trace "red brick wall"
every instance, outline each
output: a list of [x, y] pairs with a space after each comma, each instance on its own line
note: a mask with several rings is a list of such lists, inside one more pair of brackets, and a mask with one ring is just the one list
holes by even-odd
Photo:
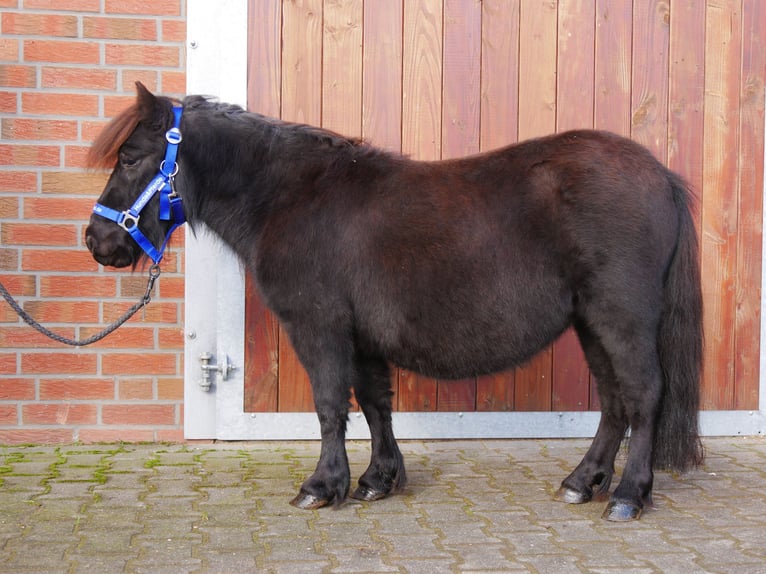
[[[64, 335], [86, 337], [120, 315], [142, 295], [146, 284], [145, 272], [114, 271], [97, 266], [84, 246], [83, 235], [93, 202], [103, 188], [105, 174], [87, 172], [82, 164], [89, 144], [108, 119], [132, 102], [136, 79], [162, 94], [180, 96], [185, 91], [185, 1], [179, 0], [0, 0], [0, 280], [33, 316]], [[0, 299], [0, 443], [43, 442], [157, 441], [182, 439], [183, 413], [183, 316], [182, 233], [178, 233], [162, 265], [163, 271], [154, 300], [144, 313], [100, 343], [84, 349], [69, 348], [46, 339], [18, 320], [14, 312]]]

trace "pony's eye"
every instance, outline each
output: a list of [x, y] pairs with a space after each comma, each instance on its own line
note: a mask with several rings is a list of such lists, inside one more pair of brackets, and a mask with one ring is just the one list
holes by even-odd
[[138, 159], [134, 157], [131, 157], [125, 154], [120, 154], [120, 164], [126, 168], [133, 167], [138, 164]]

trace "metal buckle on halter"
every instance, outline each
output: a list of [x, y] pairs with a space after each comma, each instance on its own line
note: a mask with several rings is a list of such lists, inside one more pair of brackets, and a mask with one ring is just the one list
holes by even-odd
[[134, 215], [126, 211], [121, 213], [123, 216], [120, 221], [117, 222], [119, 226], [129, 233], [137, 226], [141, 215]]
[[172, 127], [167, 131], [165, 135], [166, 139], [170, 144], [177, 145], [183, 140], [182, 135], [180, 129], [177, 127]]

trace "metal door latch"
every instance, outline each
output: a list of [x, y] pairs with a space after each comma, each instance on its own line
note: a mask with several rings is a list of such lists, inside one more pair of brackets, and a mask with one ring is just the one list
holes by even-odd
[[236, 367], [230, 361], [226, 354], [222, 354], [220, 364], [216, 364], [212, 363], [213, 356], [210, 352], [205, 352], [200, 355], [199, 359], [202, 372], [202, 378], [200, 382], [200, 386], [203, 391], [208, 392], [212, 386], [214, 374], [219, 372], [223, 381], [227, 380], [228, 376]]

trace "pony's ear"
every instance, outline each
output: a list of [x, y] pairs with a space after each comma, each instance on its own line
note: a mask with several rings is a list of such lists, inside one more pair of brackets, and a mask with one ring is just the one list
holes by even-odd
[[155, 130], [159, 131], [163, 130], [168, 118], [168, 110], [169, 104], [162, 98], [155, 96], [141, 81], [136, 81], [137, 98], [136, 105], [139, 121]]

